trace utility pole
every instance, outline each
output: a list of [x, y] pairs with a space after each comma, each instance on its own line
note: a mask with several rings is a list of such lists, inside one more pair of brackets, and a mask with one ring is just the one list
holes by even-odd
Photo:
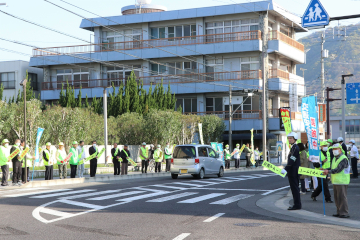
[[[266, 116], [267, 112], [266, 103], [266, 69], [265, 64], [267, 64], [265, 60], [266, 60], [266, 56], [264, 50], [262, 53], [262, 62], [263, 60], [262, 68], [263, 76], [262, 89], [263, 87], [262, 98], [263, 102], [262, 103], [262, 118], [263, 122], [262, 131], [262, 135], [263, 153], [263, 160], [266, 160], [267, 158], [266, 139], [266, 132], [267, 127]], [[270, 158], [269, 161], [270, 163]]]
[[342, 136], [344, 140], [344, 142], [346, 141], [345, 130], [346, 125], [345, 122], [345, 77], [350, 77], [354, 75], [352, 74], [348, 74], [346, 75], [342, 75], [341, 85], [342, 93]]
[[[24, 134], [24, 150], [26, 147], [26, 124], [27, 120], [26, 113], [26, 88], [27, 80], [26, 78], [20, 82], [20, 84], [23, 88], [24, 102]], [[26, 154], [24, 159], [25, 171], [25, 183], [27, 180], [27, 163]]]
[[304, 77], [304, 71], [306, 71], [308, 69], [300, 68], [301, 71], [303, 71], [303, 79]]
[[325, 88], [324, 71], [324, 57], [323, 59], [324, 54], [324, 50], [323, 48], [325, 40], [324, 37], [324, 33], [322, 33], [321, 36], [321, 90], [322, 102], [324, 102], [325, 98]]
[[326, 98], [327, 102], [326, 113], [327, 130], [328, 138], [331, 139], [330, 122], [330, 102], [339, 100], [343, 100], [341, 99], [334, 99], [330, 98], [330, 91], [341, 90], [343, 89], [341, 88], [331, 88], [327, 87], [326, 89], [327, 95], [327, 100]]
[[232, 87], [230, 83], [229, 88], [229, 148], [231, 152], [232, 146]]

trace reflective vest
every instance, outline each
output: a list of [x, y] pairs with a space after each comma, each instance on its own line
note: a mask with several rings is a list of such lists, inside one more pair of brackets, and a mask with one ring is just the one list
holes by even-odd
[[155, 162], [162, 162], [162, 150], [160, 149], [156, 149], [154, 152], [154, 156]]
[[45, 161], [44, 159], [44, 165], [46, 166], [50, 166], [53, 165], [49, 162], [51, 162], [50, 158], [50, 154], [48, 150], [46, 149], [43, 150], [43, 151], [45, 154], [48, 160], [49, 161]]
[[7, 155], [8, 152], [7, 150], [4, 146], [0, 146], [0, 166], [6, 165], [8, 161], [7, 159], [8, 155], [7, 157], [8, 153]]
[[78, 157], [78, 153], [77, 148], [76, 150], [73, 146], [70, 150], [70, 153], [72, 153], [72, 155], [69, 162], [71, 165], [78, 165], [79, 158]]
[[58, 149], [56, 153], [56, 157], [57, 163], [58, 165], [62, 165], [63, 163], [60, 162], [62, 161], [66, 158], [66, 154], [65, 150], [60, 150]]
[[231, 155], [230, 150], [226, 149], [224, 150], [225, 152], [225, 158], [226, 160], [230, 160], [231, 159]]
[[[26, 155], [26, 165], [27, 165], [26, 167], [32, 167], [33, 160], [27, 156], [29, 153], [29, 151]], [[25, 168], [25, 161], [25, 157], [21, 160], [23, 161], [22, 166], [22, 168]], [[26, 149], [22, 149], [21, 152], [25, 150]]]
[[[21, 153], [21, 150], [18, 146], [14, 145], [13, 146], [13, 147], [19, 150], [20, 150], [20, 151], [18, 155], [22, 154]], [[16, 160], [18, 160], [17, 157]], [[11, 160], [13, 160], [12, 158]]]
[[[322, 164], [322, 168], [327, 169], [325, 168], [330, 168], [330, 163], [329, 159], [326, 163], [325, 162], [323, 166]], [[324, 152], [320, 151], [321, 153], [321, 162], [323, 162], [326, 158], [326, 156], [322, 153]], [[319, 167], [318, 168], [314, 168], [318, 170], [321, 168]]]
[[[114, 153], [115, 156], [117, 156], [119, 148], [116, 148], [116, 149]], [[112, 157], [112, 161], [114, 158], [115, 157]], [[79, 157], [80, 157], [80, 156], [79, 155]]]
[[148, 157], [148, 150], [145, 148], [141, 147], [140, 149], [143, 156], [144, 156], [143, 158], [140, 154], [140, 159], [143, 160], [147, 159]]
[[[170, 148], [166, 147], [165, 150], [165, 152], [164, 156], [165, 154], [165, 159], [170, 159], [171, 157], [171, 153]], [[166, 153], [166, 152], [170, 153], [168, 156]]]
[[336, 159], [336, 157], [333, 158], [332, 167], [332, 169], [335, 169], [343, 159], [346, 159], [348, 162], [348, 166], [347, 168], [342, 170], [340, 173], [332, 174], [331, 175], [331, 180], [332, 184], [339, 185], [348, 185], [350, 182], [350, 163], [346, 156], [344, 155], [343, 155], [338, 158], [340, 159]]

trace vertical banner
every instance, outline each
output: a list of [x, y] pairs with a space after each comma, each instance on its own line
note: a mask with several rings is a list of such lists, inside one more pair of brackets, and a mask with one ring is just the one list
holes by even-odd
[[307, 136], [309, 144], [309, 160], [313, 162], [319, 162], [320, 158], [319, 139], [318, 140], [319, 135], [318, 128], [318, 119], [317, 106], [316, 97], [315, 96], [312, 96], [308, 97], [302, 98], [302, 103], [301, 108], [302, 116]]
[[216, 151], [218, 151], [218, 143], [216, 142], [212, 142], [210, 143], [212, 148]]
[[222, 143], [218, 143], [217, 146], [218, 151], [221, 159], [222, 159], [224, 166], [225, 164], [224, 155], [223, 148], [223, 144]]
[[251, 131], [251, 152], [252, 150], [251, 158], [250, 160], [253, 165], [255, 165], [254, 152], [254, 148], [253, 133], [253, 129], [249, 130]]
[[[284, 125], [284, 127], [286, 134], [287, 135], [292, 132], [291, 121], [290, 117], [290, 113], [288, 109], [281, 109], [283, 108], [280, 109], [282, 121]], [[289, 149], [291, 149], [291, 147], [287, 139], [287, 145], [289, 145]]]
[[37, 133], [36, 141], [35, 156], [35, 162], [37, 162], [38, 164], [39, 160], [39, 142], [43, 133], [44, 129], [42, 128], [38, 128]]
[[199, 132], [200, 138], [200, 142], [203, 146], [204, 145], [203, 136], [202, 127], [202, 123], [198, 123]]

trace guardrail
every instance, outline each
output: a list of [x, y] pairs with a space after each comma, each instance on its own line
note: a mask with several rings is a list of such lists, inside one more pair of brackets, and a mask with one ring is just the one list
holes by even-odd
[[284, 34], [279, 31], [275, 30], [271, 30], [273, 31], [269, 31], [269, 40], [279, 40], [284, 42], [294, 47], [303, 52], [304, 52], [304, 45], [292, 38]]
[[282, 78], [288, 80], [290, 79], [289, 74], [289, 73], [280, 69], [270, 69], [270, 78]]

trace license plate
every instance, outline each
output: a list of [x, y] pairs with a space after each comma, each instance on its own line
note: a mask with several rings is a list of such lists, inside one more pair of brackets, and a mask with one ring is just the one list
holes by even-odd
[[186, 169], [181, 169], [180, 172], [180, 174], [185, 174], [189, 171]]

